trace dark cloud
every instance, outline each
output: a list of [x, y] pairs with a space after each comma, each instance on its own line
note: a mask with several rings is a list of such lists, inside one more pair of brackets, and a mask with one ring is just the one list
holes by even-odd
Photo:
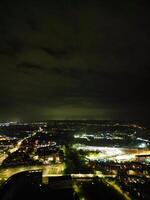
[[31, 69], [36, 70], [44, 71], [45, 69], [45, 67], [38, 65], [25, 62], [21, 63], [20, 64], [16, 66], [18, 70], [31, 70], [29, 69], [33, 70]]
[[9, 40], [1, 40], [0, 55], [3, 55], [12, 56], [21, 52], [23, 48], [23, 44], [17, 39], [11, 39]]
[[32, 30], [30, 31], [36, 31], [34, 32], [40, 31], [37, 21], [34, 19], [31, 18], [27, 19], [27, 25], [30, 27], [28, 28]]
[[149, 54], [150, 48], [149, 29], [149, 12], [148, 7], [144, 1], [123, 1], [119, 2], [91, 1], [43, 1], [39, 0], [35, 1], [23, 1], [16, 0], [11, 2], [3, 1], [0, 8], [0, 77], [1, 81], [0, 88], [1, 93], [0, 104], [0, 119], [7, 118], [51, 118], [93, 118], [110, 119], [147, 118], [149, 110], [149, 96], [150, 72], [149, 68], [150, 62]]
[[61, 49], [54, 49], [43, 47], [44, 48], [40, 48], [51, 56], [53, 56], [59, 59], [62, 58], [63, 58], [67, 55], [68, 55], [69, 52], [67, 50]]

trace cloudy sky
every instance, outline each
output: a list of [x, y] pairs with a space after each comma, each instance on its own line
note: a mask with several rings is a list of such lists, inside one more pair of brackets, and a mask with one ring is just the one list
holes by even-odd
[[80, 0], [59, 0], [55, 1], [37, 0], [14, 0], [12, 1], [6, 0], [0, 2], [0, 120], [27, 119], [135, 119], [148, 119], [149, 115], [149, 104], [150, 100], [149, 96], [150, 74], [150, 42], [149, 9], [145, 2], [141, 0], [129, 0], [117, 2], [117, 1], [110, 2], [97, 0], [86, 1]]

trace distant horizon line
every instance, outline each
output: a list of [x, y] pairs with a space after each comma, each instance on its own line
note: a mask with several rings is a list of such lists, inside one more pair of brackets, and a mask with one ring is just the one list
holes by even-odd
[[143, 122], [143, 121], [146, 122], [150, 120], [144, 119], [146, 120], [142, 119], [40, 119], [42, 120], [38, 119], [28, 119], [24, 120], [26, 119], [20, 120], [11, 120], [7, 119], [9, 120], [0, 120], [0, 123], [14, 123], [29, 122], [40, 122], [55, 121], [105, 121], [120, 122]]

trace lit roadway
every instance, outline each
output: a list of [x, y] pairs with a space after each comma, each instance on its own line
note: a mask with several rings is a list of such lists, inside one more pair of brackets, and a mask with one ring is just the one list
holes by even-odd
[[62, 175], [64, 170], [65, 165], [62, 163], [58, 164], [48, 165], [42, 165], [26, 166], [22, 166], [12, 167], [0, 169], [0, 179], [2, 179], [6, 180], [11, 176], [17, 173], [30, 170], [43, 170], [43, 176], [44, 174], [46, 175], [55, 174], [59, 175], [58, 174]]
[[[18, 150], [20, 147], [23, 141], [24, 140], [29, 138], [37, 134], [35, 133], [37, 132], [33, 132], [31, 136], [28, 136], [23, 139], [19, 140], [15, 146], [16, 147], [11, 147], [7, 150], [11, 153], [12, 153]], [[2, 164], [3, 160], [5, 160], [8, 155], [6, 154], [8, 153], [0, 153], [0, 166]]]
[[12, 148], [9, 149], [9, 152], [12, 153], [16, 151], [20, 148], [21, 142], [22, 144], [23, 139], [18, 141], [16, 146]]
[[[19, 140], [16, 146], [11, 148], [11, 147], [7, 150], [11, 153], [12, 153], [18, 150], [19, 149], [21, 144], [23, 140]], [[5, 151], [2, 153], [0, 153], [0, 166], [2, 163], [7, 157], [8, 156], [6, 152]]]
[[2, 164], [3, 160], [5, 160], [7, 156], [6, 152], [4, 155], [4, 153], [0, 153], [0, 166]]

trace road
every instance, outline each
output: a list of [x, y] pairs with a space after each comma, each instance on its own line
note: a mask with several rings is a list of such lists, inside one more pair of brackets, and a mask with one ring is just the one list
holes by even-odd
[[11, 176], [20, 172], [31, 170], [43, 170], [43, 175], [47, 176], [53, 174], [58, 175], [58, 174], [62, 175], [64, 170], [64, 164], [60, 163], [60, 164], [47, 165], [43, 165], [27, 166], [21, 166], [6, 168], [0, 169], [0, 179], [2, 179], [6, 180]]

